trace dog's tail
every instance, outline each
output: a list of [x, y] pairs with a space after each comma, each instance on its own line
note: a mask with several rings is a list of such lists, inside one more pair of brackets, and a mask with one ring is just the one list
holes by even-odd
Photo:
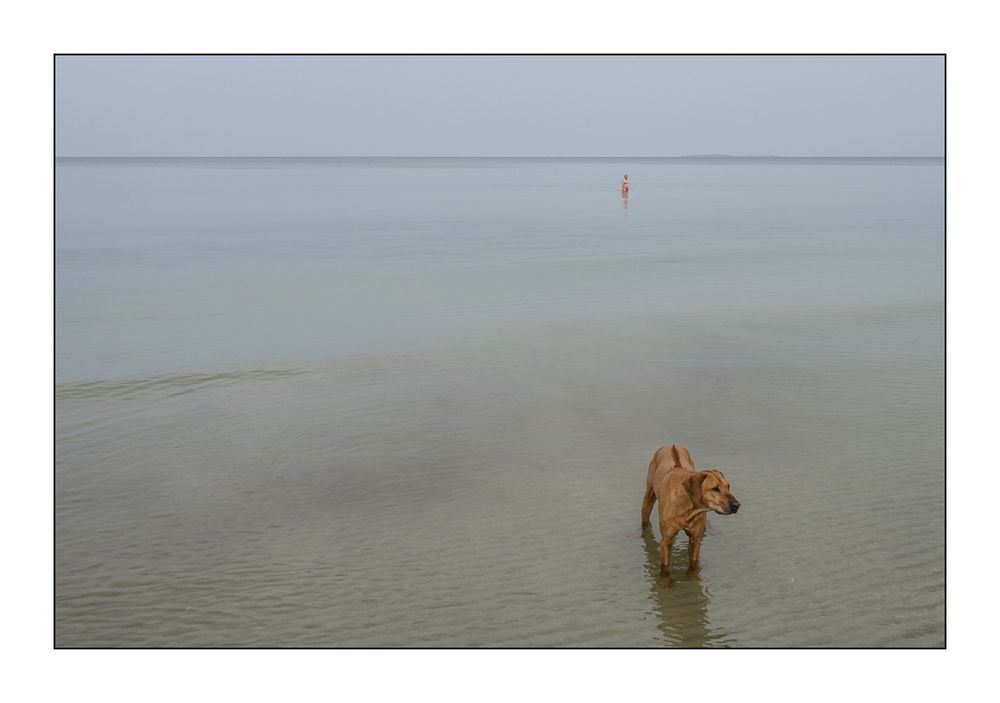
[[686, 448], [677, 444], [672, 444], [670, 448], [674, 462], [674, 466], [696, 470], [690, 454]]

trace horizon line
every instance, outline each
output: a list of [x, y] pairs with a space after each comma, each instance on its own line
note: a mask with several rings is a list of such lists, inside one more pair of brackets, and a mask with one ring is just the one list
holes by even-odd
[[944, 155], [794, 155], [756, 154], [690, 154], [668, 155], [419, 155], [298, 155], [294, 154], [220, 155], [211, 154], [191, 155], [148, 154], [143, 155], [55, 155], [56, 159], [76, 158], [81, 159], [234, 159], [327, 159], [429, 159], [433, 158], [452, 159], [706, 159], [744, 159], [755, 158], [778, 159], [881, 159], [897, 158], [918, 159], [944, 159]]

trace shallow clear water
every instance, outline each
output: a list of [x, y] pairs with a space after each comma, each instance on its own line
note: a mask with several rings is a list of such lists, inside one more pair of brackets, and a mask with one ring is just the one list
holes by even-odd
[[[939, 646], [944, 643], [944, 282], [943, 163], [939, 160], [384, 159], [298, 160], [90, 160], [62, 160], [57, 164], [56, 318], [56, 644], [74, 646]], [[743, 505], [738, 515], [711, 517], [699, 577], [687, 576], [684, 537], [678, 538], [673, 587], [657, 584], [657, 540], [638, 535], [638, 516], [647, 463], [658, 445], [684, 443], [700, 468], [721, 467]], [[623, 172], [633, 185], [626, 207], [616, 188]]]

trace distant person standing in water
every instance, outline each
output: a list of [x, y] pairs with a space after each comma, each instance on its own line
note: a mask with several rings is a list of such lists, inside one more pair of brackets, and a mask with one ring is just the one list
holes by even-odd
[[621, 191], [623, 196], [627, 196], [629, 191], [629, 187], [628, 178], [627, 174], [625, 174], [621, 183]]

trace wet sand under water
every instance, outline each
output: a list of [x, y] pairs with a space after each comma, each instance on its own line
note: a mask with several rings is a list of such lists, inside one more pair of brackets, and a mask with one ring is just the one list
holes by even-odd
[[[931, 367], [922, 362], [861, 368], [845, 362], [793, 369], [692, 369], [675, 377], [641, 372], [656, 366], [657, 334], [641, 330], [613, 341], [591, 332], [503, 341], [502, 347], [436, 356], [395, 358], [139, 383], [72, 385], [59, 388], [57, 616], [60, 645], [181, 646], [935, 646], [942, 643], [944, 561], [940, 436], [925, 431], [939, 420], [934, 409], [915, 406], [909, 397], [941, 394]], [[677, 538], [673, 588], [659, 588], [656, 540], [638, 536], [638, 513], [648, 458], [659, 443], [674, 440], [690, 446], [698, 467], [723, 467], [744, 507], [737, 516], [711, 516], [700, 579], [686, 575], [686, 539]], [[592, 364], [605, 369], [602, 379], [586, 372]]]

